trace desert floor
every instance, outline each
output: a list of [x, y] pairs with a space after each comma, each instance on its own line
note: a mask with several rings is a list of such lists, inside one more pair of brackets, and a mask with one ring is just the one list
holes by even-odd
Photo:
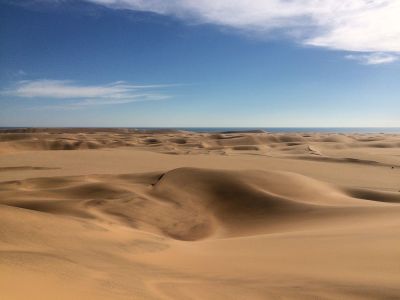
[[140, 131], [121, 129], [40, 129], [34, 130], [17, 130], [0, 133], [0, 299], [284, 299], [400, 299], [400, 134], [285, 134], [261, 132], [196, 133], [176, 131]]

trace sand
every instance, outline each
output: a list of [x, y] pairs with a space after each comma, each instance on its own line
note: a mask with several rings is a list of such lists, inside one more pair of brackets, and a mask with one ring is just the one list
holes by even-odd
[[0, 133], [0, 299], [400, 299], [400, 134], [341, 134], [244, 132], [198, 133], [179, 131], [142, 131], [123, 129], [23, 129]]

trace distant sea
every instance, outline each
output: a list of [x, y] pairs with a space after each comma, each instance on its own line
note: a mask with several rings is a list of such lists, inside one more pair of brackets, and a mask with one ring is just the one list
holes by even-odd
[[263, 130], [268, 132], [287, 133], [293, 133], [297, 132], [306, 133], [306, 132], [313, 133], [374, 133], [400, 133], [400, 127], [346, 127], [334, 127], [330, 128], [326, 127], [176, 127], [172, 128], [172, 127], [165, 128], [159, 127], [161, 128], [136, 128], [139, 129], [172, 129], [189, 131], [198, 132], [209, 132], [244, 131], [248, 131]]
[[[154, 130], [161, 130], [165, 129], [180, 130], [196, 132], [209, 132], [244, 131], [248, 131], [263, 130], [268, 132], [287, 133], [293, 133], [297, 132], [306, 133], [400, 133], [400, 127], [115, 127], [118, 128], [129, 128], [133, 129]], [[13, 129], [30, 128], [28, 127], [0, 127], [0, 130]], [[80, 128], [85, 128], [83, 127], [77, 127]], [[95, 127], [89, 127], [92, 128], [97, 128]]]

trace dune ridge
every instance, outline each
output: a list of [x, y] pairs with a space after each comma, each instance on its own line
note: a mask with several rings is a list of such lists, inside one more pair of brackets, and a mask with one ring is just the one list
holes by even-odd
[[[270, 156], [297, 159], [315, 160], [352, 163], [373, 164], [388, 166], [400, 167], [400, 158], [393, 154], [400, 146], [400, 134], [347, 134], [321, 133], [308, 134], [304, 133], [272, 133], [261, 131], [209, 133], [199, 133], [175, 130], [148, 130], [99, 128], [87, 129], [71, 128], [59, 129], [20, 129], [0, 131], [0, 153], [12, 153], [18, 151], [35, 151], [101, 149], [130, 148], [175, 155], [190, 154], [243, 155], [241, 154]], [[379, 156], [371, 155], [371, 152], [383, 153]]]
[[[374, 208], [374, 201], [389, 203], [400, 203], [400, 194], [360, 189], [347, 190], [338, 188], [304, 176], [283, 172], [211, 170], [192, 168], [180, 168], [159, 174], [90, 175], [81, 177], [39, 178], [0, 183], [0, 204], [42, 212], [91, 219], [101, 222], [117, 222], [124, 225], [180, 240], [198, 240], [213, 236], [218, 238], [276, 232], [313, 226], [317, 223], [329, 223], [329, 218], [340, 218], [344, 215], [353, 219], [361, 215], [380, 212], [383, 207]], [[382, 209], [395, 210], [400, 208], [389, 206]]]

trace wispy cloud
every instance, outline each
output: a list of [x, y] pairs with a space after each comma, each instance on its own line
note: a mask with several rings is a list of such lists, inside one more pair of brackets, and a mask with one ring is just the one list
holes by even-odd
[[122, 104], [140, 101], [152, 101], [170, 98], [170, 96], [159, 92], [161, 89], [173, 86], [174, 85], [134, 85], [121, 81], [103, 85], [79, 85], [73, 81], [65, 80], [55, 80], [42, 79], [38, 80], [28, 80], [20, 81], [12, 87], [2, 91], [0, 95], [19, 98], [42, 99], [65, 100], [60, 105], [59, 101], [55, 105], [47, 106], [48, 108], [52, 107], [57, 108], [79, 108], [96, 105]]
[[23, 70], [21, 69], [16, 72], [15, 73], [16, 76], [25, 76], [28, 74]]
[[266, 34], [276, 31], [286, 36], [290, 36], [305, 45], [350, 51], [377, 53], [389, 52], [394, 53], [400, 53], [400, 0], [394, 0], [256, 0], [173, 0], [169, 1], [161, 0], [85, 0], [90, 2], [116, 9], [126, 9], [152, 12], [167, 15], [172, 15], [191, 22], [215, 24], [243, 30], [257, 31]]
[[356, 55], [352, 54], [350, 55], [346, 55], [347, 59], [359, 61], [361, 63], [366, 65], [370, 65], [387, 64], [399, 60], [399, 56], [397, 55], [392, 54], [388, 53], [373, 53], [371, 54], [360, 54]]

